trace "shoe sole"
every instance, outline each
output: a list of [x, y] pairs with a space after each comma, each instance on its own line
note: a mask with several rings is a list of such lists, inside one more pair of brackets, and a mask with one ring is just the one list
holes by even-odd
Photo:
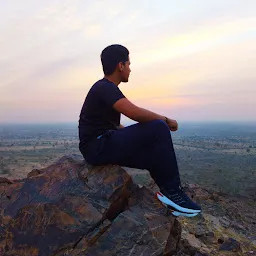
[[174, 209], [170, 208], [171, 207], [161, 202], [164, 206], [170, 210], [173, 216], [174, 215], [176, 217], [184, 216], [185, 217], [194, 217], [198, 215], [198, 213], [187, 213], [175, 211]]
[[185, 214], [192, 214], [196, 213], [197, 214], [201, 212], [201, 210], [195, 210], [182, 207], [176, 204], [169, 199], [161, 193], [159, 192], [157, 192], [157, 197], [160, 201], [166, 205], [168, 205], [172, 207], [179, 212], [181, 212]]
[[186, 217], [194, 217], [198, 215], [198, 213], [192, 213], [194, 214], [189, 213], [185, 213], [174, 211], [170, 213], [172, 213], [175, 217], [183, 216]]

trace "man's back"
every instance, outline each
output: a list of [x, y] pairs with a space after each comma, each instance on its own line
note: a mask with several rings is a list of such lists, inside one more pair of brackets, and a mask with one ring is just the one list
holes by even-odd
[[113, 105], [116, 101], [120, 99], [125, 97], [118, 87], [115, 84], [104, 78], [95, 83], [91, 88], [88, 93], [85, 100], [81, 110], [79, 122], [79, 137], [81, 146], [85, 145], [87, 142], [101, 134], [106, 130], [115, 129], [120, 125], [120, 113], [114, 110]]

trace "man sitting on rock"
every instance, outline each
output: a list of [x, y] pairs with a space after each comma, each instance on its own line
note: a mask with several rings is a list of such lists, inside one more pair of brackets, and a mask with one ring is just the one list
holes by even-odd
[[[90, 164], [95, 165], [115, 164], [134, 168], [147, 169], [161, 191], [156, 194], [159, 200], [173, 210], [172, 213], [176, 216], [186, 216], [191, 217], [197, 215], [201, 210], [200, 206], [193, 202], [185, 193], [181, 187], [180, 177], [170, 131], [175, 131], [179, 128], [176, 120], [171, 119], [137, 106], [127, 99], [118, 87], [121, 82], [127, 82], [131, 71], [130, 66], [129, 52], [124, 46], [118, 45], [110, 45], [103, 50], [101, 54], [101, 60], [105, 76], [94, 84], [89, 91], [87, 95], [81, 110], [79, 122], [79, 148], [86, 161]], [[120, 124], [120, 119], [121, 113], [138, 123], [125, 127]]]

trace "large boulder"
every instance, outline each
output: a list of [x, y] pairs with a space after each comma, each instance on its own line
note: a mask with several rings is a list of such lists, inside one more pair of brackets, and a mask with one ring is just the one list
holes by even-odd
[[86, 255], [90, 256], [105, 255], [131, 255], [175, 255], [181, 236], [181, 225], [172, 215], [166, 213], [166, 209], [158, 202], [153, 191], [148, 188], [136, 185], [124, 169], [116, 165], [94, 166], [87, 164], [84, 160], [69, 156], [65, 156], [49, 167], [39, 170], [34, 170], [24, 179], [10, 181], [6, 179], [0, 182], [1, 203], [0, 208], [0, 255], [24, 256], [75, 255], [79, 256]]

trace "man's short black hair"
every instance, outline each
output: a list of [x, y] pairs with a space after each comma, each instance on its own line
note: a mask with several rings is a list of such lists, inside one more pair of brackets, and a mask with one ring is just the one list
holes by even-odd
[[115, 44], [108, 46], [102, 51], [101, 56], [101, 60], [104, 74], [107, 75], [108, 75], [112, 74], [115, 70], [116, 66], [121, 62], [125, 63], [129, 58], [129, 52], [127, 48], [121, 45]]

